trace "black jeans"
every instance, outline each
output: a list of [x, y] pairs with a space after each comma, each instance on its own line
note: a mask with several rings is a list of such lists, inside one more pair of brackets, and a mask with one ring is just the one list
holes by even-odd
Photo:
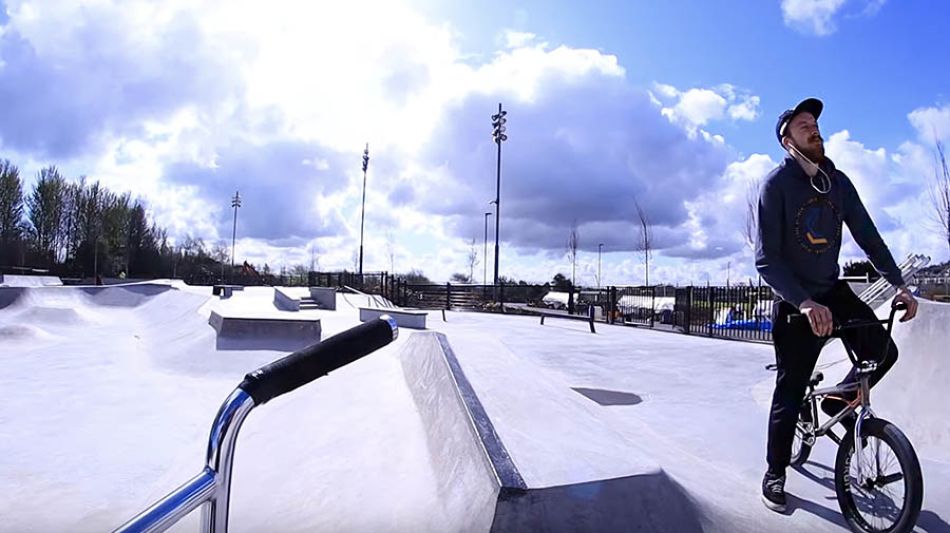
[[[776, 301], [772, 310], [772, 334], [777, 366], [776, 382], [769, 419], [767, 461], [770, 469], [777, 472], [784, 471], [789, 463], [796, 422], [801, 409], [806, 387], [826, 339], [815, 336], [807, 320], [788, 322], [788, 315], [799, 312], [794, 306], [784, 301]], [[896, 345], [889, 339], [883, 326], [846, 330], [845, 338], [859, 360], [879, 361], [879, 365], [868, 381], [872, 386], [878, 382], [897, 360], [898, 352]], [[830, 308], [836, 324], [853, 319], [870, 320], [878, 319], [872, 309], [855, 295], [846, 283], [839, 281], [827, 294], [812, 299]], [[853, 368], [841, 383], [856, 382], [856, 372]], [[884, 352], [884, 342], [888, 343], [886, 356]]]

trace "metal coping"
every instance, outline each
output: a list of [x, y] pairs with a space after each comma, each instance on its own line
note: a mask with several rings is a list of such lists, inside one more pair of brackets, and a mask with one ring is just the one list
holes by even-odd
[[511, 458], [474, 390], [464, 373], [457, 358], [448, 342], [447, 337], [441, 333], [435, 333], [456, 385], [457, 390], [474, 424], [475, 429], [491, 464], [500, 483], [502, 492], [527, 490], [527, 485]]

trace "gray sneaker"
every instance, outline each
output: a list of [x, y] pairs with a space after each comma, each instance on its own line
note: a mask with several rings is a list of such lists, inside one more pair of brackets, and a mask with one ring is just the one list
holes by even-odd
[[770, 472], [766, 472], [762, 484], [762, 495], [763, 501], [768, 508], [774, 511], [782, 513], [786, 512], [786, 497], [784, 487], [786, 479], [785, 475], [776, 475]]

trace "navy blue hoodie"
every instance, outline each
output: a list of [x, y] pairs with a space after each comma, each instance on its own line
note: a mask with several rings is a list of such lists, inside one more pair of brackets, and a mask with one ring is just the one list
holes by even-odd
[[820, 298], [832, 288], [840, 276], [838, 263], [843, 222], [847, 224], [854, 239], [867, 255], [877, 271], [891, 284], [897, 286], [904, 284], [901, 272], [871, 219], [850, 179], [842, 172], [836, 169], [832, 161], [826, 158], [821, 167], [831, 179], [831, 190], [825, 194], [820, 193], [811, 186], [809, 177], [799, 163], [789, 156], [766, 177], [759, 196], [756, 253], [756, 268], [763, 278], [782, 299], [798, 307], [804, 300]]

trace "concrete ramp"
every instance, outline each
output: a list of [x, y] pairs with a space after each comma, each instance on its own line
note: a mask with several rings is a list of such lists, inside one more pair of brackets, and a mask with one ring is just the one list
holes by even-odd
[[[950, 463], [950, 419], [947, 415], [947, 407], [950, 403], [946, 393], [950, 386], [950, 304], [919, 300], [919, 308], [916, 318], [906, 323], [895, 323], [893, 337], [899, 349], [899, 358], [896, 364], [873, 390], [872, 403], [878, 415], [895, 423], [908, 435], [920, 456]], [[885, 304], [877, 313], [884, 317], [889, 310], [889, 304]]]
[[[575, 456], [556, 446], [535, 449], [541, 463], [530, 464], [525, 474], [517, 463], [518, 456], [528, 463], [535, 452], [526, 448], [514, 455], [502, 435], [533, 432], [529, 426], [498, 428], [465, 373], [446, 336], [438, 333], [416, 333], [408, 340], [401, 357], [404, 373], [426, 430], [429, 449], [437, 479], [440, 504], [447, 515], [457, 517], [448, 531], [514, 532], [520, 531], [577, 532], [647, 531], [652, 532], [680, 532], [703, 531], [697, 510], [684, 491], [648, 458], [619, 462], [628, 464], [629, 475], [597, 479], [602, 470], [592, 469], [583, 452]], [[526, 378], [544, 380], [535, 373], [525, 373], [523, 368], [512, 369], [511, 377], [520, 381], [529, 395], [539, 389], [524, 382]], [[602, 447], [602, 438], [615, 439], [615, 435], [595, 431], [577, 436], [590, 442], [581, 446]], [[541, 411], [535, 418], [533, 426], [557, 427], [567, 421], [547, 419]], [[523, 448], [533, 437], [516, 436], [510, 444]], [[596, 425], [571, 419], [571, 426], [582, 431]], [[631, 455], [642, 454], [631, 442], [625, 451]], [[550, 396], [533, 398], [543, 403], [560, 401]], [[570, 398], [575, 392], [543, 390]], [[575, 480], [559, 484], [545, 482], [556, 479]], [[545, 464], [558, 471], [545, 471]]]
[[293, 351], [317, 342], [321, 341], [321, 325], [319, 319], [281, 316], [276, 314], [253, 314], [230, 310], [212, 310], [209, 319], [209, 323], [217, 333], [216, 348], [220, 350], [272, 350]]
[[8, 275], [0, 274], [0, 287], [33, 287], [56, 286], [64, 285], [59, 277], [51, 276], [15, 275]]

